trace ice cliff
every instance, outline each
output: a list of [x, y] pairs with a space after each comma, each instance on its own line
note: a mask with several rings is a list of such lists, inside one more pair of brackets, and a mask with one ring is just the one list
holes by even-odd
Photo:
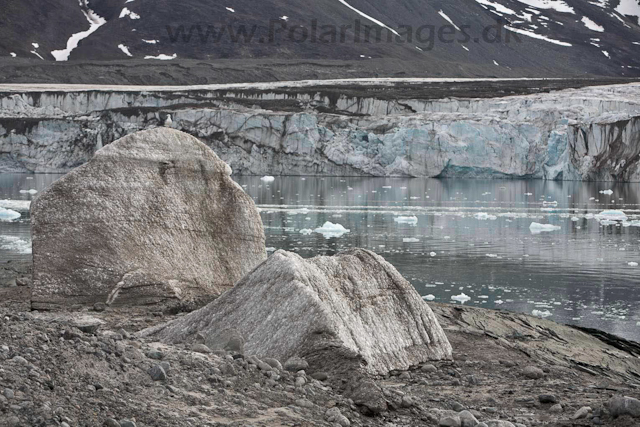
[[349, 175], [508, 178], [538, 178], [556, 180], [640, 181], [640, 83], [565, 90], [540, 94], [484, 99], [398, 99], [376, 90], [358, 96], [336, 95], [321, 88], [247, 88], [239, 87], [136, 90], [132, 87], [93, 90], [72, 88], [55, 89], [0, 88], [0, 171], [65, 172], [88, 161], [97, 149], [129, 133], [162, 125], [168, 114], [172, 115], [173, 127], [199, 137], [239, 174], [302, 175]]

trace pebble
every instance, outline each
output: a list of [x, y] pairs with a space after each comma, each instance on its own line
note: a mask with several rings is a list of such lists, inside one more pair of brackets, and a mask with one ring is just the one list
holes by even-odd
[[290, 372], [297, 372], [299, 371], [308, 369], [309, 366], [305, 359], [294, 357], [296, 358], [291, 358], [285, 362], [284, 369]]
[[305, 377], [299, 376], [295, 378], [295, 386], [297, 387], [301, 387], [305, 385], [306, 383]]
[[440, 418], [439, 425], [441, 427], [461, 427], [461, 421], [460, 417], [456, 416], [447, 416], [441, 419]]
[[463, 405], [456, 401], [451, 401], [450, 403], [451, 409], [457, 412], [463, 411], [465, 408]]
[[306, 399], [299, 399], [295, 401], [296, 405], [305, 408], [313, 408], [314, 406], [314, 404], [310, 401]]
[[475, 427], [478, 423], [478, 421], [476, 417], [470, 412], [466, 410], [462, 411], [461, 411], [458, 415], [461, 421], [461, 427]]
[[273, 368], [277, 369], [277, 370], [281, 371], [284, 369], [283, 368], [281, 364], [277, 359], [273, 358], [264, 358], [263, 361], [268, 364]]
[[327, 373], [323, 372], [317, 372], [313, 374], [312, 373], [311, 377], [319, 381], [325, 381], [329, 378]]
[[106, 419], [103, 424], [104, 427], [121, 427], [120, 423], [113, 419], [109, 418], [110, 419]]
[[549, 411], [553, 413], [559, 413], [563, 412], [563, 408], [561, 404], [555, 404], [549, 408]]
[[538, 398], [539, 402], [544, 404], [547, 403], [554, 403], [554, 404], [558, 402], [558, 400], [556, 396], [551, 394], [542, 394], [538, 396]]
[[586, 418], [592, 410], [590, 407], [585, 406], [576, 411], [572, 417], [574, 420]]
[[212, 351], [209, 347], [204, 344], [194, 344], [191, 348], [192, 351], [195, 352], [199, 353], [206, 354], [212, 353]]
[[339, 424], [340, 426], [347, 427], [351, 425], [350, 421], [343, 415], [337, 407], [334, 407], [327, 410], [325, 414], [325, 418], [330, 422]]
[[14, 356], [12, 360], [13, 362], [22, 365], [28, 365], [29, 363], [26, 359], [20, 356]]
[[544, 377], [544, 371], [541, 369], [534, 366], [528, 366], [524, 368], [523, 373], [524, 376], [530, 379], [539, 379], [543, 377]]
[[8, 388], [5, 388], [3, 394], [8, 400], [14, 399], [15, 396], [13, 390]]
[[164, 354], [160, 351], [156, 350], [151, 350], [146, 353], [146, 355], [147, 357], [155, 360], [160, 360], [164, 358]]
[[425, 364], [427, 365], [423, 365], [421, 369], [424, 372], [429, 373], [433, 373], [437, 372], [437, 368], [432, 364]]
[[96, 312], [103, 312], [105, 311], [107, 307], [105, 303], [100, 302], [96, 302], [93, 307], [93, 310]]
[[130, 420], [123, 420], [121, 421], [120, 422], [120, 426], [123, 427], [136, 427], [136, 423]]
[[165, 370], [160, 365], [156, 365], [151, 368], [150, 368], [148, 372], [151, 377], [154, 381], [162, 381], [166, 380], [167, 376]]

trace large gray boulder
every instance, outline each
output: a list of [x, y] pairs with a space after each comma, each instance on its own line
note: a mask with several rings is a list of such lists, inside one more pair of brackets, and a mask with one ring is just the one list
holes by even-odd
[[307, 373], [324, 372], [333, 380], [342, 380], [354, 374], [370, 375], [385, 374], [392, 370], [405, 369], [428, 360], [451, 359], [452, 349], [434, 314], [408, 281], [403, 278], [393, 266], [374, 253], [363, 249], [353, 249], [332, 257], [320, 256], [306, 260], [295, 254], [280, 250], [237, 283], [235, 287], [205, 307], [169, 323], [142, 331], [141, 335], [165, 343], [193, 342], [202, 341], [213, 349], [227, 349], [230, 340], [243, 340], [245, 354], [285, 361], [293, 357], [302, 357], [310, 364]]
[[64, 176], [38, 197], [31, 208], [34, 271], [32, 306], [37, 309], [53, 309], [61, 306], [90, 305], [99, 302], [116, 305], [179, 304], [208, 301], [219, 295], [266, 258], [264, 231], [258, 211], [250, 197], [230, 177], [231, 170], [212, 150], [192, 136], [169, 128], [158, 128], [129, 135], [97, 151], [92, 160]]

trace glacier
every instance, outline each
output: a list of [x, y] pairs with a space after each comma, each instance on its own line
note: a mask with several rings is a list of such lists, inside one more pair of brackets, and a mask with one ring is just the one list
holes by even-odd
[[[0, 172], [66, 172], [88, 161], [99, 148], [129, 133], [163, 125], [168, 115], [172, 117], [171, 126], [200, 138], [231, 166], [234, 174], [264, 176], [296, 175], [339, 176], [380, 176], [498, 178], [534, 178], [552, 180], [574, 180], [640, 182], [640, 83], [597, 86], [535, 94], [490, 98], [401, 99], [360, 91], [361, 95], [337, 95], [335, 90], [329, 91], [318, 81], [317, 86], [301, 84], [288, 86], [269, 85], [220, 85], [208, 87], [104, 88], [79, 87], [53, 88], [42, 85], [31, 87], [0, 85]], [[370, 83], [353, 81], [352, 86], [366, 87]], [[348, 82], [340, 81], [339, 86], [349, 87]]]

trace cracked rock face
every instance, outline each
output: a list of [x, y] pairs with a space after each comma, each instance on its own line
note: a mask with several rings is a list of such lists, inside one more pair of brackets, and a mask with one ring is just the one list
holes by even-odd
[[231, 336], [244, 339], [244, 353], [262, 358], [268, 357], [284, 361], [296, 356], [305, 359], [309, 364], [308, 372], [312, 375], [317, 372], [328, 373], [329, 378], [336, 381], [355, 375], [385, 374], [392, 370], [405, 369], [428, 360], [451, 359], [452, 349], [447, 338], [430, 308], [420, 297], [411, 284], [401, 276], [393, 266], [374, 253], [363, 249], [353, 249], [332, 257], [320, 256], [306, 260], [295, 254], [280, 250], [236, 284], [234, 288], [202, 309], [169, 323], [143, 331], [143, 335], [168, 343], [204, 341], [210, 348], [225, 349]]
[[252, 200], [230, 177], [231, 170], [211, 149], [190, 135], [166, 127], [131, 134], [99, 150], [89, 162], [66, 175], [38, 197], [31, 208], [34, 272], [32, 303], [34, 309], [54, 309], [62, 306], [89, 305], [99, 302], [116, 305], [183, 304], [212, 299], [231, 287], [241, 277], [266, 258], [264, 231], [259, 214]]

